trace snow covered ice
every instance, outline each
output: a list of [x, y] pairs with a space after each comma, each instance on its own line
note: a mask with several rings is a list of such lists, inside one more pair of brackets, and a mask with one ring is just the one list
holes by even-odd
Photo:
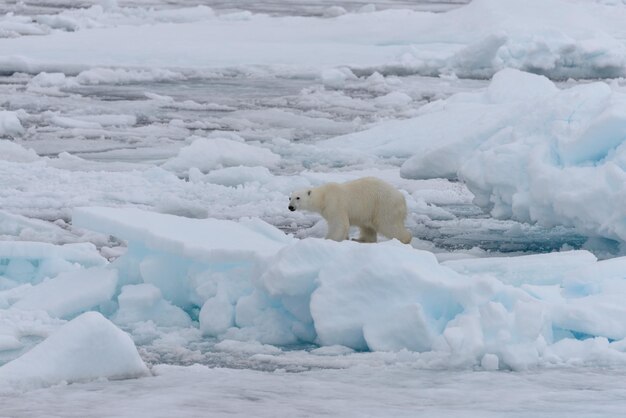
[[[465, 7], [438, 14], [402, 10], [364, 11], [360, 13], [348, 13], [325, 19], [288, 16], [271, 16], [247, 12], [217, 13], [205, 6], [184, 9], [161, 11], [119, 7], [107, 8], [97, 5], [87, 9], [66, 11], [54, 16], [40, 15], [30, 25], [48, 36], [21, 36], [19, 29], [6, 34], [17, 38], [0, 44], [5, 70], [37, 72], [48, 70], [76, 72], [95, 66], [217, 68], [267, 66], [278, 72], [348, 65], [360, 70], [387, 69], [425, 74], [452, 72], [465, 76], [486, 77], [503, 68], [510, 67], [541, 72], [556, 77], [606, 77], [623, 75], [626, 50], [622, 42], [624, 11], [622, 7], [563, 0], [521, 2], [515, 1], [475, 0]], [[301, 46], [314, 44], [317, 52], [313, 55]], [[63, 44], [64, 50], [53, 50], [49, 46]], [[6, 16], [4, 24], [8, 26], [15, 16]], [[544, 13], [534, 13], [541, 7]], [[81, 32], [78, 36], [68, 30]]]
[[[329, 2], [192, 2], [89, 0], [80, 3], [35, 1], [0, 4], [0, 270], [0, 404], [6, 416], [319, 416], [618, 416], [626, 405], [626, 276], [624, 202], [626, 115], [626, 6], [623, 1], [521, 0]], [[291, 191], [365, 176], [378, 176], [403, 192], [410, 212], [405, 224], [414, 236], [410, 246], [391, 240], [370, 244], [324, 240], [327, 226], [318, 215], [286, 209]]]

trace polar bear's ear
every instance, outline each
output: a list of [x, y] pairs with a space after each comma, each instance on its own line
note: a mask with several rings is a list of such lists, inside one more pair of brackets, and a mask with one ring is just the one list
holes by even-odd
[[311, 193], [311, 190], [308, 190], [308, 194], [310, 197]]

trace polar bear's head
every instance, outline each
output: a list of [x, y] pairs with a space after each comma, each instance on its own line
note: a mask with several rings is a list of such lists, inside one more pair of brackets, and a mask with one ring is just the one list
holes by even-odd
[[288, 208], [290, 211], [294, 211], [298, 209], [303, 210], [311, 210], [311, 199], [312, 189], [304, 189], [302, 190], [295, 191], [291, 194]]

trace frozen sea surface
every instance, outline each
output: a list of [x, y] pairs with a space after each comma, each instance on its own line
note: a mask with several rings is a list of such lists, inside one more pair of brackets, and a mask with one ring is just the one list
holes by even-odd
[[112, 382], [97, 382], [32, 391], [21, 395], [0, 395], [5, 415], [18, 418], [41, 416], [88, 417], [130, 416], [137, 417], [255, 416], [262, 417], [300, 417], [323, 416], [360, 417], [494, 417], [573, 417], [598, 418], [620, 415], [626, 401], [626, 389], [623, 383], [624, 375], [622, 370], [576, 368], [517, 373], [496, 372], [448, 371], [444, 372], [417, 370], [406, 367], [363, 367], [353, 370], [322, 370], [299, 373], [278, 372], [267, 373], [250, 370], [210, 369], [199, 366], [189, 368], [158, 366], [154, 378]]

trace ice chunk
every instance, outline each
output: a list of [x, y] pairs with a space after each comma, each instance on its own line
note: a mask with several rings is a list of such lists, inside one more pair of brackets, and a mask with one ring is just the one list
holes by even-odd
[[139, 377], [148, 375], [149, 371], [141, 359], [131, 338], [99, 313], [89, 311], [69, 322], [41, 343], [22, 356], [0, 367], [0, 383], [27, 388], [46, 386], [63, 382], [73, 382], [91, 380], [99, 378], [122, 379]]
[[[12, 136], [16, 136], [20, 135], [24, 133], [24, 129], [16, 113], [11, 111], [0, 111], [0, 135], [5, 136], [7, 135]], [[6, 149], [8, 154], [10, 152], [14, 153], [19, 152], [23, 154], [20, 146], [9, 147], [5, 141], [0, 141], [0, 151]], [[0, 155], [4, 155], [4, 151]]]
[[626, 100], [612, 105], [608, 104], [605, 110], [592, 121], [580, 135], [571, 137], [565, 136], [559, 137], [558, 146], [562, 162], [569, 165], [579, 165], [587, 162], [596, 163], [608, 156], [609, 152], [615, 149], [625, 141], [626, 137]]
[[91, 208], [77, 208], [73, 213], [73, 225], [112, 235], [122, 239], [142, 243], [150, 249], [204, 261], [229, 262], [251, 258], [258, 254], [266, 256], [274, 254], [287, 243], [294, 240], [282, 234], [277, 234], [276, 229], [266, 224], [261, 227], [254, 223], [242, 223], [213, 219], [191, 219], [145, 211], [133, 208], [112, 208], [95, 207]]
[[142, 321], [153, 321], [157, 326], [176, 327], [187, 327], [191, 326], [191, 320], [187, 314], [181, 309], [164, 300], [160, 290], [156, 287], [147, 283], [145, 284], [123, 286], [121, 294], [118, 297], [119, 309], [112, 317], [113, 321], [118, 324], [130, 324]]
[[231, 327], [235, 325], [234, 305], [223, 292], [207, 300], [203, 305], [199, 315], [200, 329], [204, 335], [213, 336], [217, 336], [223, 334]]
[[257, 166], [274, 167], [280, 160], [280, 156], [265, 148], [251, 145], [223, 138], [199, 138], [194, 140], [192, 144], [180, 150], [178, 155], [164, 163], [162, 167], [166, 169], [178, 172], [185, 172], [194, 167], [203, 172], [207, 172], [214, 169], [235, 166]]
[[[31, 149], [26, 149], [18, 144], [7, 140], [0, 140], [0, 160], [15, 162], [31, 162], [39, 160], [39, 156]], [[0, 135], [4, 134], [2, 130], [4, 125], [10, 118], [2, 114], [10, 113], [8, 112], [0, 112]], [[16, 124], [20, 124], [18, 120]]]
[[454, 53], [448, 60], [448, 71], [467, 77], [477, 78], [488, 77], [492, 71], [497, 61], [498, 53], [509, 40], [507, 36], [501, 33], [489, 33], [465, 46], [460, 50]]
[[484, 355], [481, 361], [481, 367], [485, 370], [498, 370], [499, 362], [499, 360], [497, 356], [489, 353]]
[[56, 87], [63, 86], [66, 82], [66, 78], [64, 73], [52, 73], [42, 72], [33, 77], [28, 84], [40, 87]]
[[57, 224], [23, 216], [0, 210], [0, 236], [8, 236], [12, 239], [21, 241], [40, 242], [69, 243], [76, 242], [78, 239], [76, 235], [62, 227], [63, 224]]
[[404, 93], [395, 91], [382, 96], [377, 97], [375, 100], [376, 104], [381, 107], [399, 108], [403, 108], [412, 102], [412, 98], [408, 95]]
[[404, 349], [420, 352], [430, 351], [432, 347], [434, 334], [429, 323], [429, 319], [419, 303], [409, 304], [397, 309], [390, 309], [387, 315], [382, 315], [379, 321], [373, 321], [366, 323], [363, 327], [363, 335], [368, 347], [372, 350], [379, 351], [398, 351]]
[[4, 259], [14, 259], [18, 258], [35, 259], [56, 258], [65, 260], [72, 263], [78, 263], [84, 266], [97, 266], [106, 264], [106, 260], [100, 256], [94, 245], [90, 243], [79, 243], [60, 245], [55, 245], [46, 243], [30, 242], [0, 241], [0, 257]]
[[[264, 287], [274, 297], [271, 302], [258, 297], [255, 309], [271, 311], [273, 306], [290, 313], [285, 319], [293, 318], [289, 327], [306, 329], [307, 324], [313, 323], [317, 336], [317, 341], [323, 345], [341, 345], [358, 349], [398, 350], [404, 348], [423, 351], [430, 349], [432, 336], [440, 332], [442, 326], [456, 315], [472, 298], [466, 299], [471, 293], [463, 291], [466, 287], [479, 286], [488, 294], [489, 285], [481, 280], [467, 282], [462, 280], [452, 271], [440, 266], [432, 254], [415, 250], [392, 241], [370, 246], [349, 242], [337, 243], [325, 240], [310, 239], [292, 245], [281, 251], [261, 279]], [[241, 324], [240, 313], [238, 304], [237, 324]], [[247, 311], [252, 307], [246, 299]], [[395, 323], [395, 327], [389, 328], [388, 323]]]
[[626, 316], [626, 308], [623, 301], [626, 296], [626, 285], [619, 292], [595, 294], [569, 300], [555, 306], [552, 310], [553, 322], [556, 327], [589, 336], [601, 336], [618, 340], [626, 338], [626, 325], [622, 319]]
[[324, 85], [333, 88], [341, 88], [345, 86], [346, 81], [351, 80], [356, 80], [357, 78], [354, 74], [349, 68], [345, 67], [337, 68], [327, 69], [323, 70], [321, 74], [321, 78]]
[[19, 282], [27, 282], [38, 283], [45, 277], [53, 277], [62, 272], [66, 271], [75, 270], [80, 267], [93, 267], [106, 265], [107, 261], [98, 252], [95, 246], [90, 243], [67, 244], [60, 246], [46, 243], [14, 241], [0, 241], [0, 274], [12, 280]]
[[221, 169], [216, 169], [211, 171], [202, 178], [205, 181], [216, 184], [233, 187], [253, 182], [257, 182], [264, 184], [270, 181], [274, 177], [266, 167], [252, 167], [238, 166], [236, 167], [229, 167]]
[[598, 365], [609, 366], [618, 364], [622, 365], [626, 364], [626, 354], [614, 349], [606, 338], [599, 337], [597, 338], [591, 338], [583, 340], [569, 339], [564, 339], [547, 348], [546, 356], [549, 358], [564, 359], [568, 359], [569, 365], [579, 366], [584, 365]]
[[509, 103], [515, 101], [521, 101], [538, 100], [556, 94], [558, 90], [554, 83], [544, 76], [540, 76], [512, 69], [505, 69], [495, 74], [492, 79], [487, 89], [486, 94], [489, 100], [495, 103]]
[[[324, 345], [344, 345], [352, 348], [397, 349], [404, 348], [422, 350], [430, 350], [430, 334], [440, 331], [440, 325], [450, 320], [461, 310], [464, 303], [462, 294], [470, 295], [469, 291], [460, 289], [473, 285], [456, 277], [455, 273], [439, 266], [432, 254], [385, 243], [377, 246], [364, 247], [356, 245], [340, 258], [331, 257], [319, 272], [319, 287], [311, 294], [311, 312], [319, 340]], [[395, 323], [399, 332], [388, 331], [388, 323]], [[404, 338], [408, 331], [412, 336]]]
[[17, 338], [11, 335], [8, 335], [0, 334], [0, 351], [13, 350], [19, 349], [23, 346]]
[[44, 310], [54, 317], [63, 318], [70, 318], [78, 314], [97, 307], [111, 299], [115, 293], [118, 275], [116, 270], [97, 267], [62, 273], [52, 279], [47, 280], [35, 286], [22, 298], [14, 304], [13, 308], [28, 310]]
[[143, 211], [136, 209], [94, 208], [81, 208], [74, 212], [73, 221], [74, 225], [99, 231], [130, 241], [127, 257], [120, 261], [128, 260], [138, 270], [131, 276], [137, 276], [140, 281], [150, 283], [159, 288], [165, 299], [186, 310], [203, 305], [205, 301], [216, 294], [216, 282], [224, 282], [224, 291], [236, 293], [250, 291], [252, 274], [258, 274], [266, 259], [294, 240], [261, 220], [243, 220], [239, 222], [211, 219], [192, 219]]
[[0, 292], [0, 365], [12, 360], [22, 355], [42, 340], [46, 338], [53, 333], [67, 321], [51, 317], [43, 310], [26, 311], [15, 309], [11, 309], [9, 305], [31, 289], [31, 285], [25, 285], [6, 291]]

